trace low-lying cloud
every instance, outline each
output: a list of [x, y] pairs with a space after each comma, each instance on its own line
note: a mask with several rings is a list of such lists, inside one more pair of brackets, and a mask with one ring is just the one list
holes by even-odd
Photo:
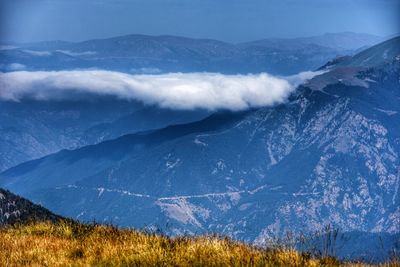
[[176, 73], [152, 75], [132, 75], [118, 72], [97, 70], [81, 70], [77, 71], [40, 71], [34, 72], [20, 71], [0, 73], [0, 99], [17, 101], [25, 97], [29, 97], [46, 100], [55, 98], [60, 96], [67, 97], [70, 92], [84, 92], [105, 95], [113, 95], [120, 98], [136, 100], [166, 108], [179, 109], [202, 109], [215, 110], [219, 109], [240, 110], [283, 103], [296, 87], [306, 79], [309, 79], [319, 73], [307, 72], [285, 78], [275, 77], [265, 73], [244, 75], [226, 75], [215, 73]]

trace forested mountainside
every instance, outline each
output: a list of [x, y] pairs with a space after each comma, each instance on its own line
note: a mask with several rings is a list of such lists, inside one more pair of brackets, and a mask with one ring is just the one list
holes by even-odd
[[9, 225], [18, 223], [23, 224], [31, 222], [36, 222], [45, 221], [54, 222], [58, 221], [62, 219], [62, 217], [54, 214], [48, 210], [39, 205], [37, 205], [28, 200], [18, 196], [14, 194], [7, 190], [0, 188], [0, 226]]

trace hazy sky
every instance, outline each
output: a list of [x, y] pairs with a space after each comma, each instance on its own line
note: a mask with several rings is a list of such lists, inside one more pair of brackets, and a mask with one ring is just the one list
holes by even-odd
[[77, 41], [95, 38], [101, 38], [136, 33], [154, 35], [166, 34], [202, 38], [210, 38], [234, 42], [238, 42], [271, 37], [292, 37], [316, 35], [328, 32], [337, 32], [348, 31], [369, 33], [384, 36], [400, 32], [400, 0], [96, 0], [0, 0], [0, 41], [12, 41], [23, 42], [47, 40], [58, 40]]

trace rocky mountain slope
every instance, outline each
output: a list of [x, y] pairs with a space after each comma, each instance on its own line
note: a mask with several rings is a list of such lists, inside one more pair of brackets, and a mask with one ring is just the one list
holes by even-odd
[[334, 68], [343, 67], [374, 67], [390, 63], [393, 59], [397, 59], [400, 53], [400, 37], [395, 37], [391, 39], [383, 42], [371, 48], [365, 50], [353, 56], [342, 57], [332, 61], [324, 67], [329, 68], [336, 67]]

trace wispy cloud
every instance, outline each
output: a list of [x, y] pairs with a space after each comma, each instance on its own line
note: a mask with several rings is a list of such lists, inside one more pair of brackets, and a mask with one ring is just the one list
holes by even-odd
[[28, 50], [23, 50], [23, 52], [27, 53], [34, 56], [51, 56], [52, 53], [48, 51], [44, 51]]
[[65, 50], [57, 50], [55, 51], [60, 52], [70, 56], [88, 56], [97, 54], [97, 52], [93, 51], [73, 52], [75, 51]]
[[132, 68], [130, 71], [131, 73], [136, 74], [158, 74], [162, 72], [161, 69], [157, 68], [154, 68], [145, 67], [141, 68]]
[[67, 97], [72, 92], [86, 92], [105, 95], [114, 95], [121, 98], [138, 100], [148, 104], [153, 104], [163, 107], [175, 109], [194, 109], [199, 108], [211, 110], [221, 109], [240, 110], [256, 107], [269, 106], [284, 102], [297, 85], [307, 78], [311, 77], [317, 73], [310, 72], [284, 78], [275, 77], [265, 73], [250, 75], [226, 75], [215, 73], [177, 73], [154, 75], [131, 75], [118, 72], [95, 70], [87, 70], [83, 71], [69, 71], [31, 72], [23, 71], [0, 73], [0, 98], [7, 100], [18, 100], [24, 97], [32, 97], [38, 99], [50, 99], [58, 97]]
[[17, 46], [9, 45], [0, 45], [0, 50], [10, 50], [18, 48]]
[[[5, 68], [9, 71], [18, 71], [26, 69], [26, 66], [24, 64], [16, 63], [11, 63], [6, 65], [5, 64]], [[0, 66], [3, 67], [3, 65]], [[0, 90], [1, 92], [1, 88]]]

